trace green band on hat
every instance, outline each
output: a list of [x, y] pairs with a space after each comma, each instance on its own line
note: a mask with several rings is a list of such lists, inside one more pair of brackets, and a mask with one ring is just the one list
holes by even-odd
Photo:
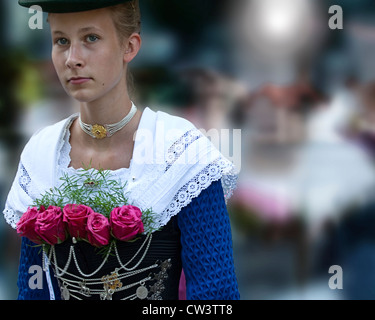
[[59, 13], [64, 13], [84, 11], [102, 8], [115, 5], [126, 2], [130, 1], [132, 0], [18, 0], [19, 5], [26, 7], [30, 7], [34, 5], [39, 5], [44, 12]]

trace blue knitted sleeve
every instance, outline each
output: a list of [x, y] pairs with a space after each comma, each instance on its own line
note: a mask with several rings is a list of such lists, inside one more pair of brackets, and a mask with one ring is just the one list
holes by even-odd
[[[42, 248], [24, 237], [23, 236], [22, 241], [17, 285], [19, 289], [18, 300], [50, 300], [50, 295], [46, 278], [45, 273], [42, 268]], [[56, 294], [57, 282], [51, 273], [51, 279], [54, 289], [56, 298], [59, 299], [59, 295]], [[37, 277], [41, 276], [41, 278]]]
[[214, 182], [178, 214], [178, 222], [181, 233], [181, 240], [182, 250], [181, 255], [183, 267], [186, 279], [186, 298], [189, 300], [236, 300], [240, 299], [234, 267], [232, 241], [230, 222], [224, 198], [221, 181]]

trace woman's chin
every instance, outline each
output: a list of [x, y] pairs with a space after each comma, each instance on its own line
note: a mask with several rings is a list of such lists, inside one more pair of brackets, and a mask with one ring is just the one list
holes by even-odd
[[67, 91], [68, 95], [72, 98], [82, 103], [86, 103], [94, 101], [94, 100], [98, 98], [92, 94], [88, 93], [89, 92], [84, 92], [84, 90], [81, 90], [73, 92], [71, 91]]

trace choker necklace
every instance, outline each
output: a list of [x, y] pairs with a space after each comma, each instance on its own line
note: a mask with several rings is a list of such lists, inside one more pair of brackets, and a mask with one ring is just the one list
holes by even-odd
[[82, 122], [80, 115], [79, 118], [79, 122], [80, 126], [85, 133], [96, 139], [102, 139], [108, 137], [110, 137], [115, 133], [121, 129], [132, 119], [135, 114], [137, 110], [136, 106], [133, 103], [130, 111], [123, 119], [118, 122], [114, 124], [103, 124], [105, 125], [96, 124], [92, 125]]

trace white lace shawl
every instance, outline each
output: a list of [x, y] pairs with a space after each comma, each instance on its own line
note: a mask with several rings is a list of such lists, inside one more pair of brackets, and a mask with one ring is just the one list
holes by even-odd
[[[129, 168], [130, 178], [124, 191], [129, 198], [130, 203], [144, 209], [151, 208], [156, 214], [154, 227], [164, 226], [171, 218], [187, 205], [214, 181], [221, 179], [225, 198], [228, 199], [236, 186], [237, 178], [234, 165], [223, 156], [204, 135], [187, 120], [160, 111], [155, 112], [147, 107], [143, 113], [135, 139], [132, 161]], [[64, 137], [72, 122], [77, 115], [72, 116], [53, 125], [45, 128], [34, 134], [26, 145], [21, 155], [17, 173], [8, 196], [4, 211], [5, 220], [14, 228], [22, 215], [37, 197], [52, 187], [58, 185], [59, 179], [58, 161], [60, 152], [64, 142]]]

